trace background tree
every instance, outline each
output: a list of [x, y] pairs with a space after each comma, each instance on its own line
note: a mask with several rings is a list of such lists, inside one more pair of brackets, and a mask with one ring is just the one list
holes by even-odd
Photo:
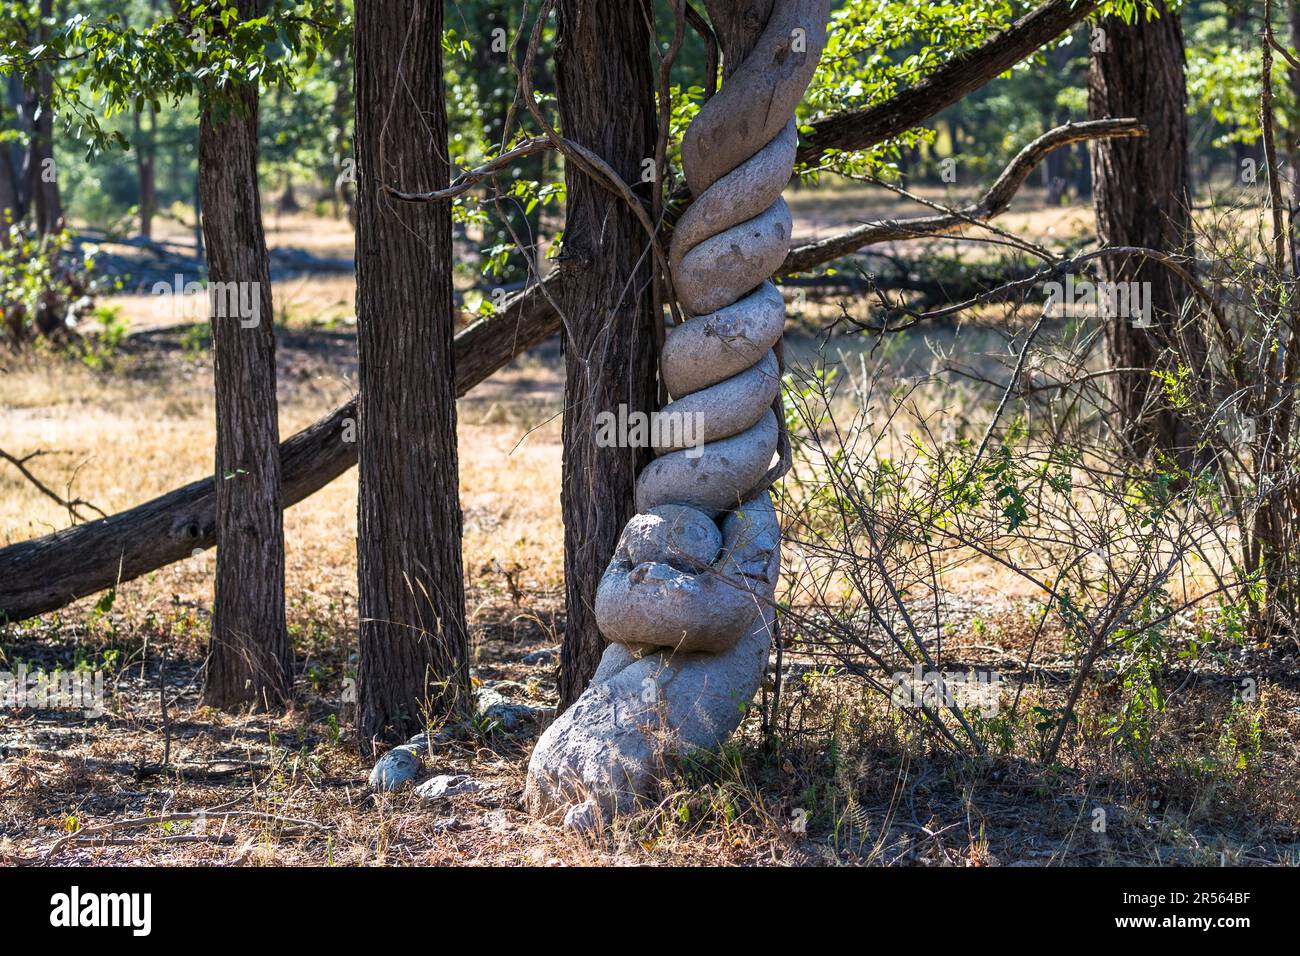
[[442, 4], [415, 0], [375, 0], [357, 5], [354, 46], [358, 183], [356, 256], [359, 374], [358, 423], [360, 479], [358, 518], [358, 594], [361, 623], [358, 679], [358, 737], [364, 749], [374, 740], [406, 739], [430, 719], [455, 714], [467, 708], [469, 697], [457, 466], [455, 364], [453, 346], [451, 219], [446, 203], [407, 204], [384, 192], [385, 185], [418, 192], [445, 188], [449, 181], [446, 116], [442, 85]]
[[[1098, 238], [1102, 244], [1148, 248], [1177, 255], [1191, 253], [1191, 207], [1183, 36], [1178, 14], [1158, 0], [1155, 18], [1136, 17], [1131, 23], [1113, 15], [1102, 20], [1091, 58], [1088, 89], [1090, 118], [1135, 117], [1148, 128], [1144, 138], [1095, 141], [1091, 146]], [[1194, 363], [1204, 358], [1204, 348], [1194, 323], [1185, 319], [1183, 308], [1191, 292], [1185, 282], [1161, 264], [1142, 257], [1118, 256], [1105, 259], [1101, 268], [1107, 281], [1149, 283], [1151, 313], [1148, 327], [1126, 316], [1104, 319], [1103, 335], [1107, 363], [1111, 368], [1153, 370], [1160, 367], [1167, 349], [1177, 344], [1181, 355]], [[1162, 399], [1160, 381], [1145, 371], [1110, 376], [1116, 417], [1125, 427], [1134, 451], [1139, 456], [1156, 449], [1171, 453], [1185, 464], [1191, 463], [1194, 439], [1175, 411]]]
[[[246, 704], [275, 708], [290, 699], [292, 680], [292, 653], [285, 620], [283, 529], [273, 314], [268, 254], [264, 236], [258, 180], [258, 87], [244, 82], [231, 88], [228, 100], [207, 106], [200, 120], [199, 175], [209, 286], [232, 283], [256, 297], [258, 314], [255, 325], [214, 307], [211, 322], [216, 404], [217, 561], [210, 649], [204, 684], [204, 700], [220, 708]], [[264, 10], [264, 0], [236, 0], [240, 20], [253, 20]]]

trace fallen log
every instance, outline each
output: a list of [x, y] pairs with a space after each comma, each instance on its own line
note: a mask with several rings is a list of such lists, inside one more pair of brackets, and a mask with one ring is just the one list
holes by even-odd
[[[215, 545], [216, 499], [213, 477], [205, 477], [124, 512], [0, 549], [0, 621], [17, 621], [61, 608], [76, 599], [107, 589]], [[559, 319], [546, 297], [557, 293], [562, 278], [557, 271], [544, 282], [512, 298], [499, 314], [475, 322], [455, 337], [457, 391], [460, 396], [524, 351], [558, 331]], [[352, 399], [280, 444], [283, 506], [288, 507], [304, 499], [353, 466], [357, 459], [354, 427], [357, 403]]]

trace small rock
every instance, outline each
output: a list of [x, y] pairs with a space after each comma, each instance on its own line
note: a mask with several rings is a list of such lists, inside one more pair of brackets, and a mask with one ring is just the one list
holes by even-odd
[[476, 792], [484, 789], [484, 785], [465, 774], [442, 774], [433, 777], [418, 786], [415, 791], [418, 796], [425, 799], [438, 799], [447, 798], [461, 794]]
[[539, 665], [552, 663], [556, 656], [556, 650], [552, 648], [543, 648], [524, 655], [521, 659], [522, 663], [530, 665]]
[[436, 820], [433, 826], [435, 832], [440, 833], [457, 831], [466, 829], [466, 825], [457, 818], [453, 816]]
[[553, 708], [512, 701], [494, 689], [479, 692], [477, 708], [479, 715], [497, 721], [498, 728], [509, 733], [523, 724], [539, 722], [553, 714]]
[[563, 820], [563, 828], [572, 831], [585, 834], [595, 833], [599, 828], [599, 818], [597, 806], [594, 801], [589, 800], [570, 807]]
[[382, 791], [394, 791], [412, 782], [421, 770], [422, 759], [428, 748], [427, 736], [421, 734], [402, 745], [394, 748], [383, 755], [372, 769], [369, 779], [370, 786], [374, 789]]

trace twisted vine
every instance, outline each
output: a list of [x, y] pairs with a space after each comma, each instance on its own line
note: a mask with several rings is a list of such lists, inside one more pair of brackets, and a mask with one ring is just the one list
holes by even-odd
[[829, 0], [770, 0], [766, 22], [747, 30], [744, 17], [765, 4], [745, 0], [714, 0], [707, 5], [718, 31], [729, 65], [727, 78], [690, 124], [682, 143], [683, 170], [694, 200], [677, 223], [667, 257], [673, 285], [686, 319], [668, 333], [661, 355], [661, 377], [673, 400], [663, 409], [675, 423], [696, 422], [699, 429], [669, 428], [656, 432], [655, 458], [638, 476], [635, 493], [637, 515], [630, 520], [598, 588], [595, 611], [601, 632], [611, 643], [589, 688], [542, 736], [530, 761], [527, 799], [535, 813], [580, 806], [605, 814], [627, 808], [652, 792], [670, 754], [694, 747], [716, 747], [736, 728], [761, 679], [773, 627], [772, 608], [780, 560], [779, 528], [769, 489], [782, 432], [777, 414], [784, 301], [770, 278], [789, 254], [792, 215], [781, 195], [792, 174], [797, 144], [794, 116], [825, 42]]

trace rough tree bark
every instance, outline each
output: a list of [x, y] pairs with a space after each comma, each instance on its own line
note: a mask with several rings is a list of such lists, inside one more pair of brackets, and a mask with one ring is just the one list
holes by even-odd
[[[656, 398], [651, 294], [652, 262], [644, 229], [622, 201], [572, 163], [566, 163], [567, 207], [562, 266], [567, 277], [559, 305], [566, 320], [562, 329], [566, 368], [562, 502], [565, 531], [566, 624], [559, 671], [560, 707], [571, 705], [590, 680], [605, 647], [593, 613], [595, 591], [626, 521], [633, 515], [633, 482], [646, 457], [644, 449], [602, 448], [595, 444], [595, 416], [604, 411], [654, 411]], [[654, 155], [655, 109], [648, 28], [640, 2], [609, 3], [604, 0], [561, 0], [557, 5], [557, 85], [564, 134], [602, 157], [627, 183], [640, 184], [643, 162]]]
[[[1183, 35], [1178, 17], [1159, 0], [1159, 17], [1150, 21], [1139, 15], [1131, 26], [1114, 17], [1103, 19], [1104, 51], [1094, 43], [1089, 72], [1089, 118], [1134, 117], [1148, 128], [1145, 138], [1097, 140], [1091, 144], [1094, 185], [1094, 200], [1099, 238], [1103, 244], [1144, 247], [1183, 255], [1192, 247]], [[1186, 284], [1169, 270], [1144, 258], [1114, 258], [1102, 261], [1101, 271], [1108, 281], [1150, 283], [1150, 328], [1139, 328], [1126, 316], [1105, 319], [1104, 338], [1107, 361], [1113, 367], [1152, 369], [1159, 364], [1161, 353], [1174, 346], [1197, 368], [1205, 350], [1192, 322], [1180, 319], [1180, 311], [1191, 293]], [[1159, 383], [1147, 375], [1111, 376], [1117, 426], [1127, 435], [1136, 456], [1160, 449], [1185, 464], [1191, 463], [1194, 442], [1178, 415], [1163, 406]]]
[[442, 4], [415, 0], [372, 0], [358, 6], [355, 23], [356, 144], [358, 161], [357, 298], [359, 369], [359, 452], [358, 563], [360, 626], [360, 660], [357, 680], [358, 736], [364, 750], [378, 740], [406, 740], [428, 720], [462, 711], [469, 699], [458, 479], [451, 270], [452, 264], [450, 207], [447, 203], [413, 204], [397, 202], [382, 190], [385, 184], [412, 190], [437, 190], [448, 186], [447, 131], [442, 79]]
[[[235, 288], [236, 296], [212, 292], [212, 347], [215, 373], [217, 438], [215, 471], [217, 564], [210, 650], [203, 693], [205, 702], [222, 708], [249, 704], [261, 708], [279, 707], [290, 697], [292, 658], [285, 620], [284, 551], [273, 316], [268, 255], [263, 232], [257, 174], [258, 140], [258, 91], [247, 84], [232, 91], [229, 102], [208, 106], [200, 120], [199, 178], [210, 289]], [[238, 0], [240, 18], [258, 16], [262, 0]], [[256, 321], [229, 308], [237, 300], [257, 305]]]

